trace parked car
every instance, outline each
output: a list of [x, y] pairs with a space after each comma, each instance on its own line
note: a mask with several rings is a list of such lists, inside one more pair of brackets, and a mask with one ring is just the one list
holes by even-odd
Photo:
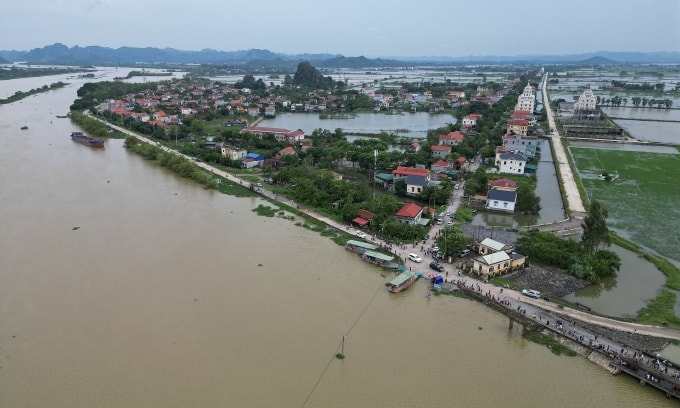
[[531, 290], [523, 289], [522, 292], [523, 295], [534, 298], [538, 299], [541, 297], [541, 293], [539, 291], [535, 290]]
[[464, 249], [466, 250], [461, 251], [460, 256], [460, 258], [463, 258], [469, 255], [472, 252], [468, 249]]
[[457, 190], [460, 188], [460, 185], [456, 183], [453, 188]]
[[414, 262], [418, 263], [422, 262], [422, 258], [418, 255], [414, 253], [409, 253], [408, 255], [408, 259]]
[[439, 272], [444, 272], [444, 267], [440, 264], [437, 262], [431, 262], [429, 265], [430, 268]]
[[365, 233], [361, 231], [358, 231], [354, 234], [358, 237], [364, 239], [366, 238], [366, 234]]
[[447, 224], [447, 226], [451, 226], [455, 224], [454, 223], [453, 221], [448, 221]]

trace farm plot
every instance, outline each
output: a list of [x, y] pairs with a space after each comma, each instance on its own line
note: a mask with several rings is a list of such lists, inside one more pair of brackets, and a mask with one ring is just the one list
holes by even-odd
[[[668, 258], [680, 261], [680, 183], [680, 154], [669, 154], [570, 147], [569, 151], [572, 156], [588, 199], [600, 201], [609, 212], [608, 225], [633, 241], [649, 248]], [[615, 181], [604, 181], [600, 176], [604, 173], [619, 176]]]

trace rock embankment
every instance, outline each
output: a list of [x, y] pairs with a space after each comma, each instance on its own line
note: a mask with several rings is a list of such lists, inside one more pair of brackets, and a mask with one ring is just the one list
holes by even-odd
[[[520, 287], [540, 290], [545, 297], [557, 299], [589, 285], [589, 282], [561, 272], [534, 266], [508, 274], [506, 278]], [[632, 332], [607, 328], [579, 321], [577, 325], [589, 331], [618, 342], [623, 350], [642, 350], [652, 354], [668, 345], [668, 339], [639, 334]], [[563, 320], [571, 321], [570, 317], [562, 315]]]
[[532, 265], [527, 268], [507, 274], [505, 278], [523, 288], [538, 290], [546, 297], [551, 298], [561, 298], [577, 290], [587, 287], [591, 284], [586, 280], [575, 277], [562, 272], [536, 266]]

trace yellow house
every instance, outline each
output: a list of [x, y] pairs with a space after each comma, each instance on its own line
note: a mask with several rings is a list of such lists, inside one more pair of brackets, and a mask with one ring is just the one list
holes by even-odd
[[473, 259], [473, 266], [471, 272], [475, 273], [486, 278], [495, 276], [510, 271], [511, 257], [505, 252], [501, 251], [481, 256]]

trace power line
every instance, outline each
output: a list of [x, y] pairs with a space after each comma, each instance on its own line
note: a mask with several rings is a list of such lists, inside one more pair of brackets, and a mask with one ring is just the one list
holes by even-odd
[[[337, 357], [334, 355], [330, 357], [328, 362], [312, 388], [302, 404], [300, 408], [304, 408], [304, 407], [315, 391], [333, 361]], [[343, 336], [343, 340], [353, 329], [363, 316], [376, 297], [383, 285], [380, 285], [376, 290], [373, 296], [350, 327], [346, 335]], [[336, 350], [341, 347], [342, 341], [336, 346]]]

